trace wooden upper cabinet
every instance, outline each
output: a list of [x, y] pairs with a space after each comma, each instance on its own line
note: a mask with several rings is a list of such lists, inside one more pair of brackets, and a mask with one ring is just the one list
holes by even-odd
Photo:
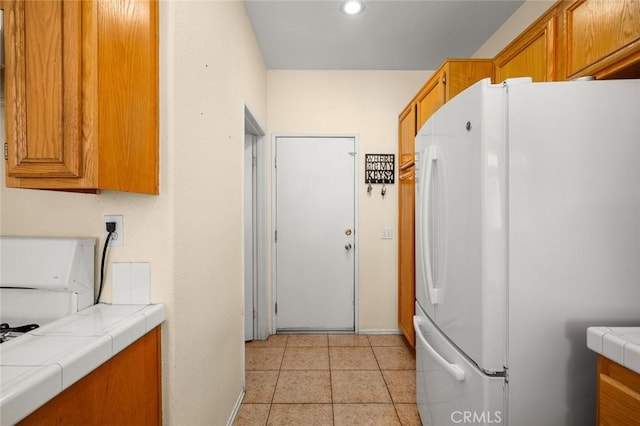
[[11, 141], [7, 147], [8, 158], [7, 169], [10, 176], [80, 177], [82, 173], [82, 125], [80, 103], [81, 46], [82, 40], [80, 31], [82, 27], [81, 2], [32, 1], [18, 2], [6, 1], [5, 28], [7, 38], [6, 61], [8, 65], [7, 69], [6, 88], [7, 139]]
[[102, 189], [157, 194], [159, 162], [158, 67], [158, 5], [156, 0], [96, 0], [86, 1], [64, 0], [5, 0], [4, 5], [6, 60], [6, 182], [8, 187], [97, 192]]
[[414, 159], [414, 142], [416, 131], [416, 105], [412, 101], [399, 116], [398, 132], [399, 150], [399, 164], [400, 168], [405, 168], [408, 166], [413, 165]]
[[640, 77], [640, 69], [640, 0], [619, 0], [613, 1], [591, 0], [581, 0], [579, 1], [561, 3], [563, 29], [560, 50], [564, 59], [561, 79], [572, 79], [583, 76], [593, 76], [599, 79], [615, 77]]
[[418, 131], [431, 115], [445, 103], [445, 94], [444, 85], [446, 81], [446, 77], [444, 71], [438, 70], [427, 82], [420, 91], [416, 97], [417, 111], [417, 116], [416, 131]]
[[509, 78], [524, 77], [531, 77], [533, 81], [543, 82], [556, 80], [555, 54], [557, 23], [557, 17], [553, 14], [548, 12], [543, 18], [538, 20], [521, 35], [498, 54], [494, 59], [494, 82], [499, 83]]
[[491, 77], [492, 73], [492, 60], [488, 59], [448, 59], [442, 65], [430, 78], [416, 96], [417, 112], [417, 119], [416, 130], [418, 131], [431, 115], [447, 102], [471, 85], [484, 78]]

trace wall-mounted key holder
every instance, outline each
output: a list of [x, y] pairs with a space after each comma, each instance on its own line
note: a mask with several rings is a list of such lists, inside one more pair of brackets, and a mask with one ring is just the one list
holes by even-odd
[[365, 183], [372, 184], [394, 184], [395, 168], [395, 154], [365, 154]]
[[368, 196], [372, 194], [372, 184], [382, 184], [381, 195], [384, 199], [386, 192], [386, 184], [393, 184], [395, 175], [395, 154], [365, 154], [365, 183], [368, 184], [367, 189]]

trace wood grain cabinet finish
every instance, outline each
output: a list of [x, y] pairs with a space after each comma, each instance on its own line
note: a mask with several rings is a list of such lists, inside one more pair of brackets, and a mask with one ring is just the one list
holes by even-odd
[[399, 148], [399, 165], [402, 169], [414, 164], [414, 143], [416, 131], [416, 106], [415, 102], [411, 102], [399, 116], [398, 134]]
[[6, 60], [6, 182], [8, 187], [96, 192], [102, 189], [157, 194], [159, 145], [158, 140], [158, 5], [156, 0], [96, 0], [86, 1], [64, 0], [5, 0], [4, 5]]
[[598, 356], [597, 405], [597, 424], [603, 426], [614, 426], [618, 425], [633, 426], [640, 426], [640, 375], [602, 356]]
[[437, 111], [440, 107], [453, 98], [453, 97], [481, 79], [492, 76], [492, 59], [447, 59], [437, 71], [430, 78], [416, 96], [417, 113], [416, 131], [418, 131], [431, 115]]
[[640, 0], [617, 0], [613, 1], [591, 0], [579, 0], [559, 3], [557, 7], [561, 13], [563, 30], [559, 49], [560, 57], [563, 58], [561, 80], [567, 80], [585, 76], [593, 76], [598, 79], [609, 78], [636, 78], [640, 76]]
[[398, 254], [399, 258], [398, 273], [398, 326], [411, 346], [415, 348], [415, 335], [413, 325], [413, 317], [415, 309], [415, 250], [414, 246], [415, 240], [414, 232], [415, 226], [415, 167], [410, 167], [400, 171], [399, 182], [399, 231]]
[[552, 81], [556, 79], [555, 52], [558, 21], [554, 10], [544, 15], [533, 24], [522, 34], [494, 57], [494, 82], [499, 83], [509, 78], [530, 77], [536, 82]]
[[160, 336], [161, 330], [159, 325], [115, 356], [18, 423], [19, 426], [40, 425], [143, 425], [150, 426], [162, 424], [161, 385], [161, 349]]

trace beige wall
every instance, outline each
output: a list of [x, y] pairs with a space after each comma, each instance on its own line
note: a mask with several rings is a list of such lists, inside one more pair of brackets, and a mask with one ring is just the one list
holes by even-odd
[[[299, 71], [269, 70], [268, 75], [268, 130], [271, 135], [285, 134], [290, 135], [330, 134], [357, 135], [359, 142], [358, 206], [359, 216], [358, 242], [359, 246], [359, 316], [357, 320], [361, 332], [388, 331], [397, 331], [397, 184], [388, 185], [384, 200], [380, 194], [381, 185], [375, 185], [371, 195], [367, 195], [363, 177], [365, 153], [395, 153], [397, 162], [397, 123], [398, 115], [430, 75], [432, 71]], [[394, 239], [389, 240], [379, 239], [383, 227], [392, 227]]]
[[498, 53], [555, 3], [555, 1], [541, 0], [526, 0], [512, 15], [475, 53], [472, 57], [479, 58], [492, 58]]
[[[266, 70], [242, 3], [238, 1], [226, 2], [162, 1], [160, 8], [160, 75], [161, 151], [160, 196], [152, 196], [112, 192], [90, 195], [28, 190], [0, 188], [1, 235], [71, 235], [96, 237], [100, 246], [103, 242], [103, 214], [124, 214], [125, 246], [110, 248], [109, 261], [134, 261], [151, 262], [151, 301], [166, 303], [167, 319], [163, 326], [163, 377], [164, 423], [168, 425], [217, 425], [226, 423], [241, 392], [243, 355], [242, 285], [242, 154], [244, 147], [244, 102], [248, 104], [261, 123], [266, 127]], [[102, 299], [108, 302], [111, 298], [110, 273]]]

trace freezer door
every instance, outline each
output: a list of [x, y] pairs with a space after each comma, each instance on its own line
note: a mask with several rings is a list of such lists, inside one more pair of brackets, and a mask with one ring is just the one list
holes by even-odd
[[418, 409], [423, 426], [436, 426], [462, 423], [499, 425], [506, 424], [506, 384], [503, 378], [490, 377], [482, 373], [446, 340], [420, 308], [416, 306], [416, 314], [414, 321], [416, 336], [416, 388]]
[[417, 285], [425, 285], [428, 299], [433, 306], [433, 314], [427, 312], [441, 330], [470, 358], [486, 371], [502, 371], [505, 365], [506, 351], [506, 247], [505, 192], [504, 89], [502, 85], [492, 85], [487, 78], [457, 96], [439, 110], [428, 122], [430, 135], [425, 144], [426, 158], [421, 152], [416, 219], [417, 229], [424, 241], [417, 249], [416, 267], [426, 278], [417, 280]]

